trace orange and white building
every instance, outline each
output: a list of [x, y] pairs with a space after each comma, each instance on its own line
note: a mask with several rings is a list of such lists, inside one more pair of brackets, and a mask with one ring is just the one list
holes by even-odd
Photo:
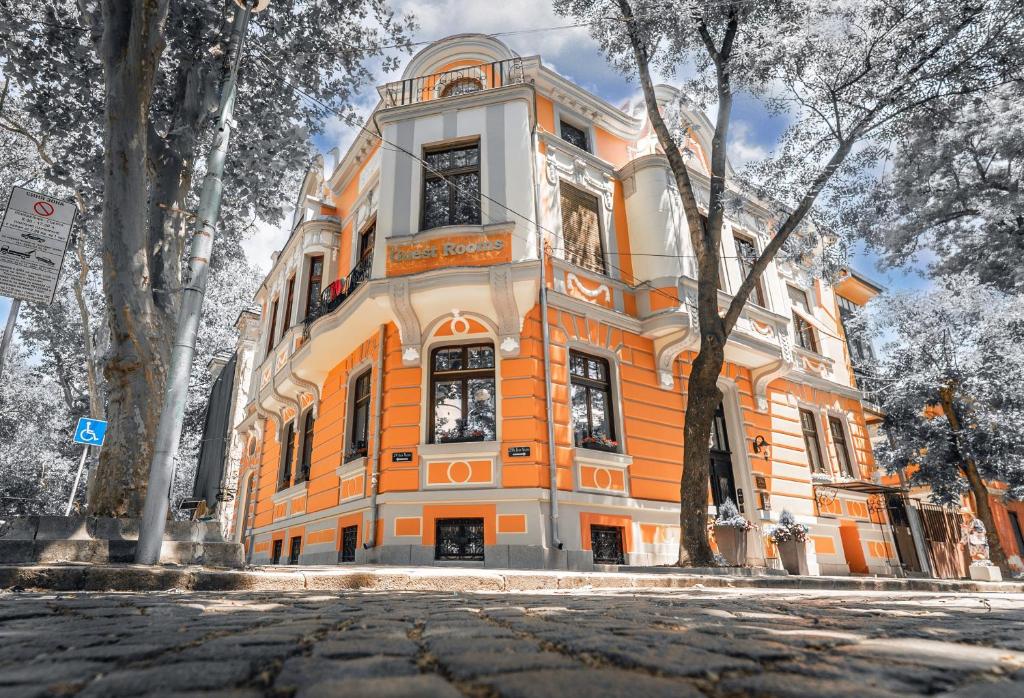
[[[641, 102], [616, 108], [552, 71], [538, 56], [518, 57], [498, 40], [480, 35], [458, 35], [432, 44], [413, 57], [400, 81], [379, 87], [380, 102], [344, 156], [312, 168], [302, 185], [290, 235], [256, 296], [262, 323], [239, 434], [244, 436], [234, 528], [254, 562], [443, 564], [462, 560], [493, 567], [591, 568], [596, 564], [658, 565], [676, 561], [686, 377], [699, 340], [692, 300], [696, 291], [694, 261], [680, 201]], [[816, 496], [819, 484], [876, 482], [865, 413], [842, 332], [837, 292], [794, 264], [772, 263], [729, 340], [721, 383], [725, 396], [715, 430], [710, 508], [731, 497], [754, 524], [769, 524], [785, 508], [811, 527], [810, 569], [819, 574], [892, 573], [898, 566], [891, 530], [865, 488], [838, 487], [834, 498]], [[764, 245], [772, 206], [748, 198], [724, 225], [721, 303], [725, 307], [744, 273], [745, 260]], [[695, 112], [686, 151], [697, 188], [706, 202], [710, 122]], [[775, 554], [762, 536], [751, 534], [749, 562], [763, 566]], [[673, 88], [658, 87], [660, 98], [673, 101]], [[541, 312], [541, 285], [546, 292], [547, 318]]]

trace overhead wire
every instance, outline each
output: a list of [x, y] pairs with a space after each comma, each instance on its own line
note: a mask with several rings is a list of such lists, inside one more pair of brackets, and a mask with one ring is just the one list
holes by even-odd
[[[552, 251], [572, 251], [577, 253], [586, 252], [581, 248], [575, 247], [556, 232], [516, 210], [482, 192], [470, 192], [463, 189], [424, 159], [369, 129], [316, 98], [306, 93], [283, 76], [276, 76], [300, 96], [340, 119], [347, 125], [355, 127], [380, 141], [382, 148], [406, 155], [423, 166], [425, 170], [445, 182], [448, 187], [461, 194], [477, 194], [482, 198], [502, 208], [540, 231], [548, 234], [556, 240], [561, 239], [563, 247], [549, 246]], [[696, 309], [689, 299], [676, 297], [652, 285], [648, 279], [639, 283], [630, 284], [635, 288], [644, 287], [676, 304], [683, 303], [691, 308]], [[696, 255], [678, 255], [635, 253], [618, 253], [619, 256], [645, 256], [681, 259], [693, 259]], [[605, 264], [618, 272], [623, 281], [630, 278], [636, 281], [635, 275], [605, 260]], [[814, 329], [820, 333], [842, 342], [846, 340], [815, 325]], [[271, 59], [261, 49], [255, 48], [270, 69], [274, 68]], [[484, 211], [484, 206], [478, 206], [481, 215], [487, 217], [491, 223], [505, 223], [505, 220], [497, 221]], [[509, 235], [529, 244], [533, 241], [513, 232]], [[720, 259], [741, 259], [736, 255], [721, 255]]]

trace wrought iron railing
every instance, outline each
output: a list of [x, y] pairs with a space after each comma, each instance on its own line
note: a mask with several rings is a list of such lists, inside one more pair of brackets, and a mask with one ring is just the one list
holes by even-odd
[[327, 286], [321, 294], [320, 300], [309, 312], [304, 321], [303, 337], [308, 339], [311, 325], [317, 319], [332, 312], [341, 306], [364, 283], [369, 280], [372, 269], [372, 254], [368, 254], [355, 266], [347, 278], [339, 280]]
[[384, 106], [388, 108], [412, 104], [484, 90], [493, 89], [509, 85], [523, 83], [525, 79], [522, 59], [517, 57], [487, 64], [468, 66], [453, 70], [407, 79], [386, 84], [381, 89]]

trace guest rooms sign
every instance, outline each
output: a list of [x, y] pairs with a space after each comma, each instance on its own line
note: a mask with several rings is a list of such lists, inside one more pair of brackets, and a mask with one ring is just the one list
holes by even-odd
[[387, 245], [387, 276], [398, 276], [422, 272], [436, 268], [466, 266], [484, 266], [509, 262], [511, 258], [510, 236], [507, 232], [500, 234], [468, 234], [427, 240], [422, 242]]

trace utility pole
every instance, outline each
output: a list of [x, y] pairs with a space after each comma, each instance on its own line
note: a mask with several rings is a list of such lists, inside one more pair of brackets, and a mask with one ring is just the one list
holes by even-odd
[[209, 271], [209, 264], [223, 193], [223, 175], [233, 121], [233, 111], [237, 93], [237, 73], [250, 14], [264, 10], [271, 0], [234, 0], [240, 9], [236, 10], [228, 48], [229, 71], [221, 93], [214, 143], [206, 161], [206, 170], [192, 239], [188, 281], [184, 286], [156, 441], [135, 556], [135, 563], [154, 564], [159, 561], [168, 510], [174, 463], [180, 440], [190, 375], [194, 357], [196, 338]]

